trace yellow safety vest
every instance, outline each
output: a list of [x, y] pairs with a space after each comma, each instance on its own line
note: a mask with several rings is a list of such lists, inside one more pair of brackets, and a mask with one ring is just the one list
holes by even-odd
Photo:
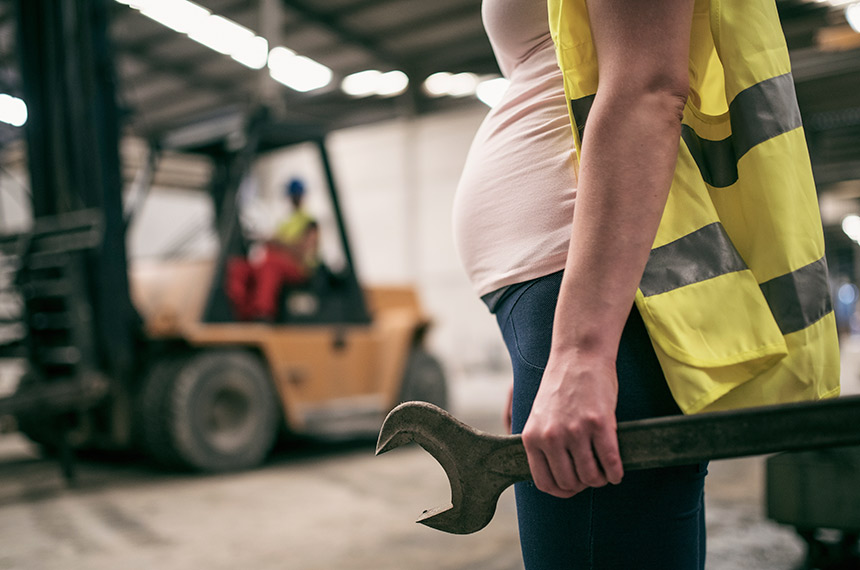
[[[835, 320], [830, 297], [820, 216], [811, 168], [795, 94], [788, 53], [773, 0], [695, 0], [689, 63], [690, 92], [684, 113], [680, 148], [669, 197], [635, 301], [645, 322], [674, 398], [685, 413], [816, 399], [839, 394], [839, 356]], [[550, 26], [569, 104], [575, 145], [580, 152], [588, 113], [598, 88], [598, 69], [585, 0], [547, 0]]]
[[292, 212], [289, 218], [280, 224], [276, 229], [275, 236], [278, 240], [287, 245], [294, 245], [300, 241], [308, 227], [315, 219], [302, 209], [297, 209]]

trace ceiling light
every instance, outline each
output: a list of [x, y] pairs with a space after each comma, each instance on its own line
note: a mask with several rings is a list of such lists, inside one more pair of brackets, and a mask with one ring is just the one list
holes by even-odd
[[188, 36], [192, 39], [223, 54], [228, 55], [235, 51], [245, 42], [251, 41], [256, 35], [250, 30], [232, 21], [217, 15], [211, 15], [189, 31]]
[[383, 73], [377, 70], [367, 70], [355, 73], [344, 78], [341, 84], [341, 88], [346, 94], [356, 97], [365, 97], [375, 95], [386, 97], [396, 96], [404, 92], [408, 86], [409, 82], [408, 76], [402, 71], [394, 70]]
[[423, 87], [426, 93], [431, 96], [438, 97], [443, 96], [448, 94], [448, 90], [452, 74], [448, 72], [438, 72], [427, 77], [424, 82]]
[[271, 50], [268, 55], [268, 64], [270, 68], [284, 65], [291, 58], [297, 54], [294, 51], [282, 46], [278, 46]]
[[462, 97], [474, 94], [478, 84], [478, 79], [476, 75], [472, 73], [458, 73], [450, 77], [451, 84], [449, 85], [448, 94], [454, 97]]
[[137, 8], [144, 15], [180, 33], [187, 33], [192, 29], [208, 19], [211, 15], [210, 11], [188, 0], [140, 0], [129, 4], [133, 8]]
[[850, 239], [860, 243], [860, 216], [852, 214], [844, 217], [841, 226], [843, 231]]
[[254, 37], [238, 45], [236, 49], [231, 52], [231, 57], [235, 60], [252, 69], [261, 69], [266, 66], [269, 52], [267, 39], [259, 36]]
[[16, 97], [0, 93], [0, 121], [18, 127], [22, 126], [26, 123], [28, 116], [27, 106], [24, 101]]
[[496, 106], [503, 96], [509, 84], [509, 80], [503, 77], [497, 77], [482, 81], [477, 85], [476, 92], [477, 98], [482, 102], [491, 108]]
[[860, 2], [858, 2], [845, 7], [845, 15], [846, 19], [851, 27], [855, 32], [860, 33]]
[[341, 83], [341, 89], [347, 94], [356, 97], [364, 97], [374, 94], [379, 78], [383, 74], [377, 70], [366, 70], [346, 76]]
[[474, 94], [478, 84], [478, 78], [475, 74], [466, 72], [462, 73], [453, 74], [446, 72], [439, 72], [433, 74], [426, 78], [423, 86], [426, 93], [431, 96], [435, 97], [446, 96], [461, 97]]
[[298, 55], [285, 47], [275, 47], [270, 53], [266, 39], [257, 35], [251, 30], [229, 19], [213, 14], [208, 10], [188, 0], [115, 0], [137, 10], [150, 18], [178, 32], [187, 34], [189, 38], [222, 54], [229, 55], [236, 61], [253, 69], [262, 69], [268, 63], [270, 75], [276, 80], [297, 91], [304, 92], [324, 87], [331, 82], [332, 72], [329, 68], [307, 57]]
[[381, 74], [378, 79], [378, 83], [375, 94], [385, 97], [390, 97], [398, 95], [404, 92], [408, 86], [409, 82], [409, 78], [404, 72], [397, 70], [394, 70]]
[[331, 69], [307, 57], [298, 55], [291, 50], [281, 47], [276, 47], [269, 53], [268, 64], [271, 77], [277, 81], [299, 92], [306, 92], [324, 87], [330, 83], [333, 75]]

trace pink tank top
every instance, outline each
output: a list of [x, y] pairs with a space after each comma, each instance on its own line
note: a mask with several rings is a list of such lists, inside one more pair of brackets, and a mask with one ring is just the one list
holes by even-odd
[[461, 260], [478, 294], [484, 295], [505, 286], [549, 274], [564, 268], [567, 255], [576, 189], [573, 161], [574, 148], [561, 76], [549, 31], [546, 2], [538, 0], [484, 0], [482, 7], [484, 25], [501, 70], [511, 82], [502, 100], [489, 112], [477, 132], [467, 157], [455, 197], [453, 214], [454, 236]]

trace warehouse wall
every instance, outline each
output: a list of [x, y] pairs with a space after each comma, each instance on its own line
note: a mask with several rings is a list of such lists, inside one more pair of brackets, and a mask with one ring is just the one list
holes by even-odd
[[330, 141], [337, 178], [340, 183], [357, 251], [357, 265], [368, 282], [416, 282], [430, 314], [436, 319], [436, 330], [431, 339], [434, 348], [453, 373], [504, 366], [504, 349], [493, 318], [471, 289], [454, 247], [452, 234], [451, 211], [454, 193], [472, 137], [487, 109], [480, 108], [352, 129], [335, 133]]

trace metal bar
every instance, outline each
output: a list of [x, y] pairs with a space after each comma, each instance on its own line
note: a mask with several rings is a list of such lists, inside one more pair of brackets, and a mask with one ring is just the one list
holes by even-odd
[[67, 380], [51, 382], [39, 382], [26, 389], [22, 389], [12, 395], [0, 399], [0, 415], [32, 413], [44, 413], [47, 409], [52, 414], [88, 408], [103, 398], [107, 391], [107, 383], [94, 376], [88, 378], [83, 383], [77, 380]]

